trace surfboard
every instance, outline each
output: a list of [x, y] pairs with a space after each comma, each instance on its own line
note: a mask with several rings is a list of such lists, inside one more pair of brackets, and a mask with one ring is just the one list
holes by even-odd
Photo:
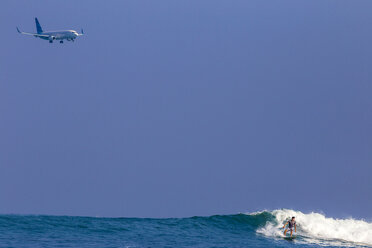
[[285, 240], [291, 241], [297, 238], [295, 237], [297, 236], [293, 236], [291, 237], [284, 237]]

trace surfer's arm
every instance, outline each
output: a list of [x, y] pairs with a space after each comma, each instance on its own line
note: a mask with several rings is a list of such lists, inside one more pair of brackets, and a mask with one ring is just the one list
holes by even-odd
[[288, 223], [287, 221], [283, 227], [284, 229]]

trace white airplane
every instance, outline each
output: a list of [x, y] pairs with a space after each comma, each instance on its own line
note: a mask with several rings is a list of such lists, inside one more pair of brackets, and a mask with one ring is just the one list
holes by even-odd
[[40, 38], [45, 40], [49, 40], [49, 43], [53, 43], [54, 40], [59, 40], [61, 44], [65, 38], [68, 41], [73, 41], [78, 37], [84, 35], [83, 29], [81, 30], [81, 34], [80, 34], [73, 30], [72, 30], [50, 31], [46, 32], [43, 31], [37, 18], [35, 18], [36, 27], [37, 33], [31, 33], [21, 32], [17, 26], [17, 31], [22, 34], [31, 35], [35, 37]]

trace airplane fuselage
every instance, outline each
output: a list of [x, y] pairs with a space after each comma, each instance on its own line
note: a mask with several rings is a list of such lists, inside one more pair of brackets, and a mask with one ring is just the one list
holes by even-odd
[[68, 40], [72, 40], [78, 37], [78, 33], [76, 31], [72, 30], [63, 30], [59, 31], [49, 31], [41, 33], [39, 34], [48, 36], [50, 37], [39, 36], [39, 38], [46, 40], [51, 40], [49, 39], [57, 40], [61, 40], [65, 39]]

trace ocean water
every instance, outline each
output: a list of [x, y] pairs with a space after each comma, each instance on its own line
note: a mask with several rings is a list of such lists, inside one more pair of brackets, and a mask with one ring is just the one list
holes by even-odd
[[[362, 220], [348, 219], [333, 219], [318, 213], [310, 213], [306, 214], [298, 211], [284, 209], [284, 210], [265, 211], [245, 214], [227, 215], [219, 215], [207, 217], [176, 218], [160, 219], [138, 218], [107, 218], [87, 217], [24, 215], [0, 215], [0, 247], [129, 247], [194, 247], [198, 248], [213, 247], [309, 247], [372, 247], [372, 224]], [[296, 216], [298, 226], [296, 239], [291, 242], [282, 238], [282, 225], [290, 216]]]

